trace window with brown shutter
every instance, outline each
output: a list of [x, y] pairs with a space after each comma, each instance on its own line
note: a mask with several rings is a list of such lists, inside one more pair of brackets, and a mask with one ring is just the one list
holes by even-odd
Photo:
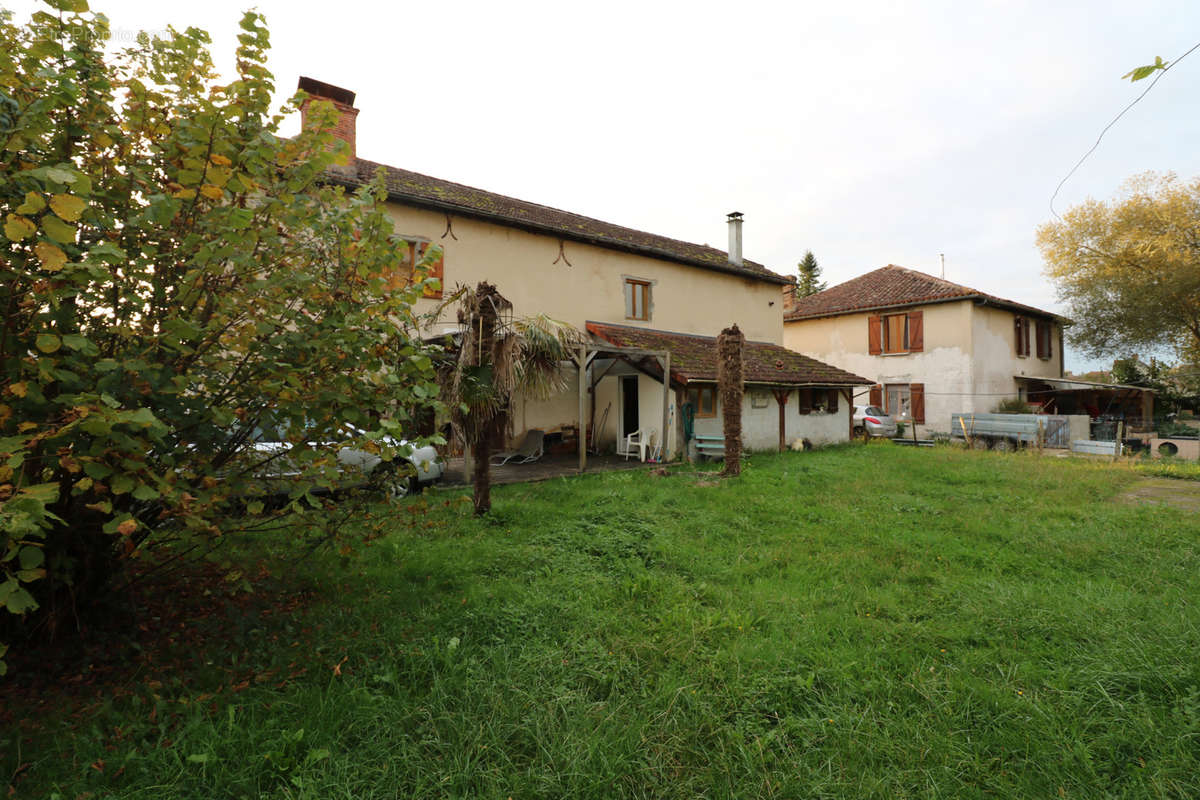
[[919, 310], [908, 312], [908, 350], [911, 352], [918, 352], [923, 351], [923, 312]]
[[868, 342], [870, 355], [878, 355], [882, 353], [882, 318], [879, 314], [868, 317]]
[[908, 352], [908, 314], [896, 314], [884, 316], [883, 333], [884, 337], [883, 348], [884, 352], [890, 354]]
[[883, 407], [883, 387], [879, 383], [870, 388], [869, 395], [869, 404], [876, 407]]
[[813, 407], [812, 396], [812, 389], [809, 387], [803, 387], [798, 389], [797, 393], [798, 413], [802, 415], [806, 415], [810, 413]]
[[1028, 357], [1030, 350], [1029, 319], [1019, 316], [1014, 319], [1016, 354], [1019, 357]]
[[827, 389], [826, 410], [830, 413], [836, 413], [838, 410], [838, 402], [839, 390], [835, 388]]
[[417, 280], [436, 278], [439, 282], [436, 289], [430, 286], [425, 287], [423, 297], [438, 299], [443, 297], [442, 285], [444, 280], [444, 250], [438, 246], [436, 257], [425, 258], [432, 248], [430, 242], [421, 239], [402, 236], [398, 238], [401, 248], [402, 257], [388, 284], [390, 288], [395, 289], [410, 285]]
[[1037, 358], [1044, 360], [1049, 360], [1052, 356], [1052, 345], [1051, 338], [1052, 326], [1048, 321], [1038, 320], [1036, 326]]
[[910, 399], [910, 411], [912, 422], [923, 424], [925, 419], [924, 385], [919, 383], [914, 383], [909, 385]]

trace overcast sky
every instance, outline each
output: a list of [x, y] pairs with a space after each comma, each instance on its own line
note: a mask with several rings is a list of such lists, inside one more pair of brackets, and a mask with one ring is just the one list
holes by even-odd
[[[1113, 117], [1149, 83], [1122, 82], [1120, 75], [1159, 56], [1172, 61], [1200, 40], [1200, 4], [1194, 0], [1123, 2], [990, 1], [657, 3], [467, 2], [381, 3], [259, 1], [273, 35], [271, 66], [284, 99], [302, 74], [357, 91], [359, 156], [647, 231], [725, 248], [727, 211], [745, 212], [745, 255], [781, 273], [791, 273], [807, 248], [814, 252], [830, 286], [891, 262], [938, 275], [943, 252], [947, 279], [1028, 304], [1061, 311], [1034, 242], [1036, 226], [1051, 218], [1049, 202], [1055, 187]], [[1112, 197], [1126, 177], [1147, 170], [1200, 175], [1200, 50], [1179, 64], [1107, 134], [1097, 151], [1064, 187], [1056, 204], [1060, 211], [1088, 197]], [[117, 39], [174, 25], [203, 27], [213, 35], [217, 64], [230, 70], [238, 19], [250, 3], [231, 0], [179, 3], [93, 0], [92, 7], [108, 16]], [[34, 4], [0, 0], [23, 21]], [[1068, 368], [1091, 366], [1068, 353]]]

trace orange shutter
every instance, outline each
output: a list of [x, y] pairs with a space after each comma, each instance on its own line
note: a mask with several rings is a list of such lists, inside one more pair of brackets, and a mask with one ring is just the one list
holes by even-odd
[[882, 353], [882, 319], [880, 315], [874, 315], [868, 318], [868, 336], [869, 354], [874, 355], [878, 355]]
[[911, 417], [913, 422], [923, 424], [925, 419], [924, 384], [915, 383], [910, 385]]
[[909, 351], [923, 351], [923, 312], [919, 310], [908, 313], [908, 323]]
[[883, 403], [883, 398], [882, 385], [878, 384], [872, 386], [869, 393], [869, 404], [876, 407], [882, 407]]

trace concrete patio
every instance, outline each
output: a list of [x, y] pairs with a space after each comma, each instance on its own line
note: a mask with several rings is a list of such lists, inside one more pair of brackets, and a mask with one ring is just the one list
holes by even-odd
[[[491, 467], [492, 485], [539, 481], [579, 474], [578, 467], [579, 458], [576, 454], [547, 455], [537, 461], [526, 464], [509, 463], [503, 466]], [[642, 463], [634, 459], [627, 460], [622, 457], [613, 455], [589, 455], [587, 462], [587, 474], [601, 472], [655, 467], [657, 464]], [[464, 475], [464, 458], [452, 458], [447, 460], [447, 466], [443, 481], [444, 485], [463, 485], [469, 483], [469, 476]]]

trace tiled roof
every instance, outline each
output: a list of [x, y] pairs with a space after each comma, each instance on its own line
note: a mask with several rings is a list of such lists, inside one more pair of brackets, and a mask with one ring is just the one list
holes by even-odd
[[330, 179], [335, 182], [355, 186], [369, 182], [380, 167], [384, 169], [390, 199], [398, 202], [476, 218], [555, 237], [672, 261], [678, 263], [765, 281], [780, 285], [789, 283], [789, 279], [771, 271], [762, 265], [748, 260], [740, 267], [729, 264], [727, 253], [717, 249], [639, 231], [576, 214], [362, 159], [355, 159], [355, 176], [331, 170]]
[[[654, 350], [669, 350], [671, 354], [671, 376], [673, 381], [685, 384], [690, 381], [717, 381], [716, 338], [593, 322], [586, 324], [587, 331], [599, 339], [615, 346]], [[743, 351], [744, 382], [748, 383], [830, 386], [865, 386], [874, 382], [775, 344], [747, 341]]]
[[785, 322], [865, 311], [958, 299], [977, 299], [1006, 308], [1048, 318], [1058, 318], [1056, 314], [981, 292], [971, 288], [913, 270], [893, 265], [888, 265], [810, 296], [798, 298], [793, 309], [785, 313]]

